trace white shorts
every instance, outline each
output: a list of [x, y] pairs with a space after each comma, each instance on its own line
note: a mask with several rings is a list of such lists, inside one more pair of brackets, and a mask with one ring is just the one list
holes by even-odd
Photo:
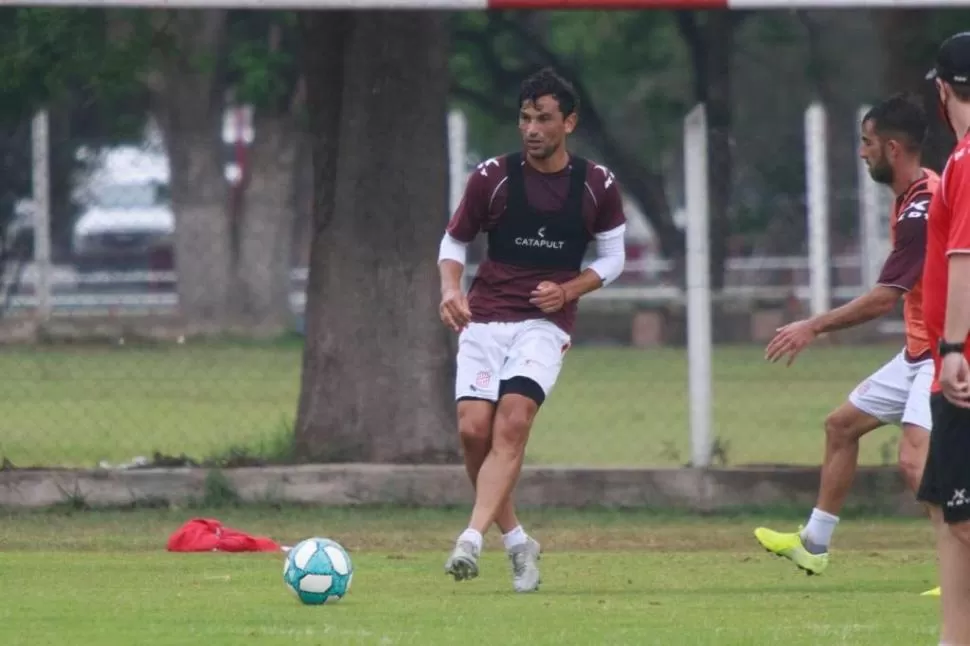
[[571, 342], [571, 337], [556, 325], [543, 318], [518, 322], [471, 323], [460, 334], [457, 358], [456, 399], [467, 397], [497, 401], [501, 382], [517, 376], [526, 377], [536, 382], [548, 397], [556, 381], [562, 366], [565, 353]]
[[911, 424], [931, 431], [930, 391], [934, 375], [934, 366], [931, 358], [914, 364], [905, 360], [904, 351], [900, 353], [855, 388], [849, 397], [849, 401], [860, 410], [887, 424]]

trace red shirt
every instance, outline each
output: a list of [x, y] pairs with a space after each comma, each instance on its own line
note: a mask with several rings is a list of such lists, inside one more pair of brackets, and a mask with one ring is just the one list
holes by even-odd
[[[568, 333], [572, 332], [578, 303], [569, 303], [560, 311], [547, 315], [528, 303], [532, 290], [542, 281], [565, 282], [575, 277], [575, 272], [523, 268], [486, 259], [479, 267], [469, 294], [469, 305], [474, 322], [513, 322], [544, 317]], [[460, 242], [472, 242], [479, 233], [491, 231], [506, 213], [508, 190], [507, 156], [501, 156], [481, 162], [469, 178], [462, 200], [447, 227], [448, 233]], [[609, 169], [594, 162], [588, 163], [581, 210], [584, 223], [590, 236], [614, 229], [626, 222], [620, 193], [615, 177]], [[570, 186], [571, 165], [556, 173], [544, 174], [522, 161], [524, 187], [527, 201], [535, 210], [550, 212], [559, 210], [566, 202]]]
[[[935, 365], [934, 392], [939, 390], [938, 380], [941, 361], [937, 351], [937, 345], [943, 334], [948, 286], [949, 255], [955, 253], [970, 253], [970, 160], [970, 132], [957, 145], [949, 158], [942, 174], [940, 186], [931, 203], [927, 233], [927, 246], [923, 277], [923, 312]], [[970, 360], [970, 347], [964, 352]]]

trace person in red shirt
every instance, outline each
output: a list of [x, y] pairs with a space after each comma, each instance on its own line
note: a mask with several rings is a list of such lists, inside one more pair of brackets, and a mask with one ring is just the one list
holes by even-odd
[[[443, 323], [459, 333], [456, 378], [457, 415], [466, 468], [475, 490], [475, 503], [467, 529], [460, 534], [444, 569], [458, 581], [476, 578], [484, 534], [493, 523], [499, 525], [512, 567], [514, 591], [531, 592], [539, 587], [539, 545], [519, 524], [512, 500], [533, 420], [555, 384], [570, 342], [579, 297], [617, 278], [624, 268], [625, 217], [615, 176], [605, 167], [568, 152], [565, 141], [577, 124], [578, 99], [572, 85], [547, 68], [526, 79], [520, 89], [518, 122], [523, 150], [484, 161], [473, 170], [461, 201], [440, 243], [439, 262], [442, 298], [439, 311]], [[467, 248], [480, 232], [487, 236], [487, 257], [478, 269], [467, 298], [460, 287]], [[590, 243], [595, 241], [596, 258], [584, 269], [582, 264]]]
[[970, 644], [970, 378], [968, 336], [970, 332], [970, 31], [950, 36], [939, 48], [934, 69], [926, 76], [935, 82], [941, 115], [959, 140], [942, 173], [940, 188], [930, 207], [924, 275], [923, 308], [934, 360], [934, 381], [931, 388], [931, 407], [933, 430], [918, 498], [929, 506], [936, 530], [942, 601], [942, 624], [941, 643], [950, 646]]
[[921, 148], [928, 124], [922, 101], [914, 96], [903, 94], [891, 96], [874, 107], [862, 118], [859, 155], [866, 161], [872, 180], [890, 187], [896, 198], [887, 217], [893, 247], [874, 286], [866, 293], [837, 308], [805, 320], [793, 322], [781, 328], [766, 348], [766, 358], [772, 362], [788, 357], [788, 364], [820, 334], [853, 327], [887, 314], [902, 300], [905, 329], [905, 345], [892, 359], [859, 384], [825, 420], [825, 449], [817, 500], [805, 527], [799, 532], [778, 532], [762, 526], [755, 529], [755, 537], [766, 550], [789, 559], [810, 574], [819, 574], [828, 567], [830, 542], [856, 471], [860, 438], [887, 423], [900, 426], [899, 467], [914, 494], [919, 485], [928, 448], [931, 423], [929, 396], [933, 367], [930, 346], [922, 314], [922, 278], [925, 250], [928, 207], [940, 181], [937, 174], [921, 165]]

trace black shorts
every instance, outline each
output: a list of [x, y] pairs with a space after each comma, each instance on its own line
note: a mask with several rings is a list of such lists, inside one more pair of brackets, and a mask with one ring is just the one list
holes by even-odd
[[[498, 395], [499, 401], [504, 395], [511, 394], [518, 394], [533, 400], [539, 408], [544, 402], [546, 395], [541, 385], [533, 379], [522, 376], [514, 376], [510, 378], [501, 381]], [[457, 399], [458, 402], [467, 400], [492, 401], [478, 397], [464, 396]]]
[[953, 405], [940, 393], [932, 393], [931, 398], [932, 427], [929, 449], [922, 479], [917, 496], [918, 500], [941, 507], [945, 522], [951, 524], [970, 520], [970, 410]]

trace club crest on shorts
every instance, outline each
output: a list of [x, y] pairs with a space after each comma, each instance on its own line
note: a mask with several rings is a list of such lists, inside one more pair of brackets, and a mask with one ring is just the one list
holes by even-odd
[[480, 388], [486, 388], [489, 386], [491, 379], [491, 371], [479, 371], [476, 375], [475, 385]]

